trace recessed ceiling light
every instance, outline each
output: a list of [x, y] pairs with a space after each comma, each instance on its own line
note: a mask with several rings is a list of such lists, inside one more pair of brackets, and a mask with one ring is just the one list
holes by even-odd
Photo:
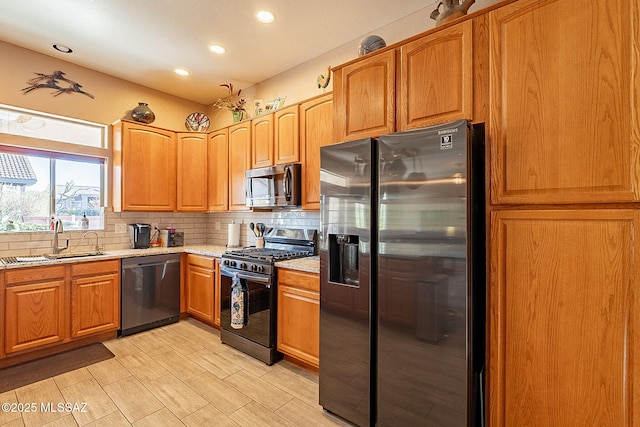
[[269, 23], [273, 22], [275, 18], [274, 14], [268, 11], [263, 11], [256, 12], [256, 17], [260, 22], [265, 23]]
[[74, 51], [70, 48], [64, 45], [60, 44], [55, 44], [55, 42], [52, 46], [55, 50], [60, 51], [58, 52], [69, 54], [73, 52]]
[[209, 48], [210, 51], [217, 54], [224, 54], [226, 51], [227, 50], [223, 47], [219, 45], [210, 45]]
[[187, 70], [179, 68], [177, 68], [173, 71], [178, 75], [183, 76], [188, 76], [190, 74]]

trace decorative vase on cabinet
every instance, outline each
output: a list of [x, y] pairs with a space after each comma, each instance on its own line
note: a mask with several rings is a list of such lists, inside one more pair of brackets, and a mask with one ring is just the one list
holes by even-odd
[[244, 113], [246, 113], [242, 110], [232, 110], [233, 118], [233, 123], [237, 123], [243, 120], [244, 118]]
[[131, 112], [131, 117], [132, 115], [133, 120], [141, 123], [148, 124], [152, 123], [155, 119], [155, 115], [149, 107], [147, 103], [139, 102], [138, 106], [134, 108]]

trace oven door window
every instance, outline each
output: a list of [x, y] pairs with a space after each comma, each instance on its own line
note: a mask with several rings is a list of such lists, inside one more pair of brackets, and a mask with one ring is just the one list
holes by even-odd
[[252, 277], [247, 274], [239, 275], [242, 287], [245, 292], [245, 309], [248, 317], [245, 321], [245, 325], [239, 329], [231, 328], [231, 286], [232, 280], [229, 273], [225, 274], [224, 269], [221, 275], [221, 310], [220, 317], [221, 327], [236, 334], [262, 345], [269, 347], [274, 344], [275, 336], [272, 323], [272, 317], [276, 314], [273, 310], [275, 306], [275, 287], [271, 286], [269, 276]]

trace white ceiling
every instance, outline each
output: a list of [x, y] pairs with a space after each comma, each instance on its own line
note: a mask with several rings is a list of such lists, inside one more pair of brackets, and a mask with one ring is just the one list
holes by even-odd
[[[248, 87], [365, 35], [376, 29], [438, 2], [419, 0], [99, 0], [0, 0], [0, 40], [171, 94], [203, 104], [209, 104], [225, 94], [218, 85], [230, 82], [237, 88]], [[255, 18], [255, 13], [263, 9], [272, 11], [277, 18], [273, 24], [261, 24]], [[227, 53], [220, 56], [209, 52], [208, 45], [216, 43], [227, 48]], [[56, 42], [74, 50], [72, 54], [62, 54], [51, 48]], [[190, 77], [180, 77], [174, 73], [175, 67], [190, 70]]]

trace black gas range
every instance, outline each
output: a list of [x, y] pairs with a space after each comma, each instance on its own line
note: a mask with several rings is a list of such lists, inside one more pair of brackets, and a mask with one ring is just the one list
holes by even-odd
[[267, 248], [256, 248], [252, 247], [239, 250], [229, 251], [225, 252], [222, 258], [222, 265], [230, 269], [235, 269], [241, 271], [248, 271], [255, 272], [267, 275], [272, 274], [275, 270], [274, 266], [275, 262], [305, 257], [314, 255], [314, 247], [306, 247], [302, 250], [291, 250]]
[[[277, 312], [276, 271], [275, 262], [311, 256], [315, 255], [316, 230], [271, 228], [264, 234], [264, 248], [252, 247], [225, 252], [222, 256], [220, 269], [221, 277], [220, 289], [221, 295], [220, 331], [221, 341], [238, 349], [270, 365], [281, 358], [276, 348], [276, 316]], [[241, 294], [231, 292], [234, 279], [238, 280], [242, 290]], [[234, 322], [232, 326], [232, 316], [234, 316]]]

